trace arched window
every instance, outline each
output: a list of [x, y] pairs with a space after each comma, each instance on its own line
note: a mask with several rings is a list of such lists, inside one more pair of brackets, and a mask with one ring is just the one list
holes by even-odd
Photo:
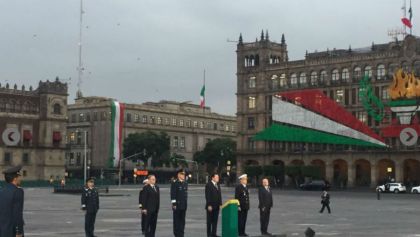
[[392, 63], [388, 65], [388, 69], [389, 77], [392, 78], [393, 78], [394, 73], [400, 68], [398, 64], [394, 63]]
[[31, 111], [31, 105], [29, 101], [25, 101], [23, 105], [23, 112], [26, 113], [30, 113]]
[[279, 85], [279, 80], [277, 75], [272, 75], [271, 78], [271, 88], [273, 89], [277, 89]]
[[325, 83], [327, 81], [327, 77], [328, 75], [326, 71], [324, 69], [322, 72], [321, 70], [320, 77], [320, 81], [321, 83]]
[[312, 85], [314, 86], [318, 84], [318, 77], [317, 72], [313, 71], [310, 76], [310, 80], [311, 84]]
[[345, 67], [342, 71], [341, 76], [342, 80], [346, 82], [349, 82], [350, 81], [349, 70], [346, 68]]
[[284, 88], [285, 87], [287, 86], [287, 81], [286, 74], [281, 74], [280, 77], [280, 87]]
[[10, 110], [11, 112], [15, 112], [16, 110], [16, 101], [12, 100], [10, 100]]
[[306, 73], [301, 73], [299, 79], [299, 83], [302, 85], [306, 85], [307, 82]]
[[292, 74], [291, 75], [290, 79], [291, 85], [292, 87], [296, 87], [298, 82], [297, 77], [298, 76], [294, 73]]
[[360, 80], [362, 75], [361, 72], [361, 68], [359, 67], [355, 67], [353, 73], [353, 77], [354, 81], [356, 81]]
[[332, 72], [332, 82], [337, 82], [339, 79], [339, 73], [338, 69], [334, 69]]
[[366, 76], [367, 75], [370, 79], [372, 76], [372, 67], [370, 66], [366, 66], [364, 70], [364, 76]]
[[408, 73], [409, 71], [410, 73], [410, 68], [409, 64], [405, 61], [403, 62], [402, 62], [401, 66], [404, 72]]
[[383, 64], [381, 64], [377, 66], [377, 74], [376, 78], [377, 80], [381, 80], [385, 78], [386, 74], [385, 67]]
[[55, 103], [53, 106], [53, 114], [61, 114], [61, 105], [59, 103]]

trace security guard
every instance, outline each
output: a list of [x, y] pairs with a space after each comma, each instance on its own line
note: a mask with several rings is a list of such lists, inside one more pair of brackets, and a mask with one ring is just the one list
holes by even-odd
[[188, 192], [188, 185], [185, 179], [186, 174], [184, 169], [177, 170], [177, 179], [171, 183], [171, 200], [173, 212], [173, 231], [175, 237], [184, 237], [185, 222], [187, 206]]
[[90, 178], [86, 181], [86, 185], [83, 190], [81, 200], [82, 206], [82, 210], [86, 211], [85, 212], [85, 229], [86, 237], [94, 237], [94, 228], [96, 217], [96, 215], [99, 209], [99, 196], [98, 192], [94, 186], [94, 178]]
[[6, 183], [4, 187], [0, 189], [0, 237], [20, 237], [24, 236], [24, 224], [23, 217], [24, 195], [24, 191], [20, 186], [21, 182], [21, 178], [20, 171], [23, 166], [17, 166], [3, 171]]
[[[143, 179], [143, 186], [139, 193], [139, 208], [141, 212], [142, 210], [143, 205], [142, 201], [142, 198], [144, 190], [144, 189], [148, 184], [148, 180], [147, 177], [144, 181]], [[141, 229], [143, 236], [145, 233], [145, 225], [146, 215], [143, 213], [141, 213]]]
[[238, 232], [239, 236], [248, 236], [245, 232], [245, 230], [247, 218], [248, 211], [250, 207], [249, 196], [249, 192], [247, 186], [247, 176], [248, 175], [244, 174], [239, 177], [240, 183], [240, 184], [236, 186], [235, 191], [235, 199], [237, 199], [238, 200], [240, 204], [238, 208]]

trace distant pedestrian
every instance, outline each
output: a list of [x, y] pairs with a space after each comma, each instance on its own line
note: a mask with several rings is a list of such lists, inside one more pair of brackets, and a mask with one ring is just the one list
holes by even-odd
[[21, 181], [21, 176], [20, 171], [23, 166], [17, 166], [4, 171], [4, 175], [6, 183], [4, 187], [0, 189], [0, 237], [24, 237], [23, 205], [24, 207], [24, 190], [20, 187]]
[[207, 216], [207, 237], [216, 237], [217, 235], [217, 231], [218, 219], [220, 208], [222, 204], [222, 199], [220, 186], [219, 181], [220, 178], [218, 174], [212, 174], [211, 179], [206, 185], [205, 187], [205, 191], [206, 205], [205, 207]]
[[273, 206], [273, 200], [272, 193], [271, 189], [269, 185], [269, 180], [265, 177], [262, 181], [262, 186], [258, 189], [259, 197], [260, 221], [260, 226], [261, 234], [264, 236], [272, 236], [272, 234], [267, 231], [268, 229], [269, 222], [270, 218], [270, 213], [271, 209]]
[[324, 190], [321, 196], [321, 200], [322, 208], [321, 207], [320, 213], [323, 213], [324, 209], [327, 208], [329, 214], [331, 214], [330, 203], [330, 194], [328, 193], [326, 188], [324, 188]]
[[239, 200], [238, 213], [238, 232], [239, 236], [248, 236], [245, 231], [246, 227], [247, 218], [249, 207], [250, 209], [249, 193], [247, 185], [248, 177], [247, 179], [247, 174], [242, 174], [244, 175], [239, 176], [240, 184], [237, 185], [235, 189], [235, 199]]
[[[141, 212], [143, 206], [142, 201], [142, 196], [145, 186], [149, 185], [148, 184], [148, 179], [144, 179], [146, 180], [143, 180], [143, 186], [139, 193], [139, 208]], [[145, 232], [145, 223], [146, 217], [144, 213], [142, 211], [141, 213], [141, 231], [144, 236]]]
[[377, 200], [380, 200], [381, 198], [381, 191], [379, 187], [376, 188]]
[[142, 212], [145, 216], [145, 237], [155, 237], [155, 233], [156, 229], [158, 214], [160, 206], [160, 193], [159, 188], [156, 184], [156, 177], [153, 175], [148, 175], [148, 182], [149, 184], [145, 186], [142, 195]]
[[188, 195], [188, 184], [186, 181], [186, 174], [185, 170], [181, 169], [177, 171], [177, 179], [172, 182], [170, 191], [172, 207], [173, 211], [173, 231], [175, 237], [184, 237], [185, 223]]
[[94, 229], [96, 218], [97, 213], [99, 209], [99, 196], [98, 192], [95, 187], [93, 178], [89, 178], [86, 182], [86, 185], [83, 191], [81, 199], [82, 206], [82, 210], [85, 211], [85, 229], [86, 237], [95, 237], [94, 233]]

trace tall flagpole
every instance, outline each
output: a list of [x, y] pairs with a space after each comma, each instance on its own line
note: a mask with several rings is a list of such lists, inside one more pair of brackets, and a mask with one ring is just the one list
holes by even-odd
[[79, 59], [78, 66], [78, 80], [77, 85], [78, 89], [76, 97], [82, 97], [81, 87], [82, 81], [83, 70], [82, 57], [82, 37], [83, 19], [83, 13], [84, 15], [83, 6], [83, 0], [80, 0], [80, 13], [79, 38], [79, 55], [78, 61]]
[[[412, 20], [412, 11], [411, 0], [410, 1], [410, 8], [409, 9], [410, 13], [409, 11], [410, 17], [410, 21], [411, 25], [413, 25]], [[410, 35], [412, 35], [412, 28], [414, 27], [411, 27], [410, 30]]]
[[205, 113], [206, 101], [206, 86], [205, 88], [206, 82], [206, 71], [204, 68], [203, 75], [203, 80], [204, 92], [203, 99], [204, 103], [203, 106], [204, 104], [203, 109], [203, 114]]
[[[404, 18], [406, 18], [406, 0], [403, 0], [403, 8], [402, 6], [403, 14]], [[404, 32], [405, 34], [404, 37], [407, 33], [406, 26], [404, 23]]]

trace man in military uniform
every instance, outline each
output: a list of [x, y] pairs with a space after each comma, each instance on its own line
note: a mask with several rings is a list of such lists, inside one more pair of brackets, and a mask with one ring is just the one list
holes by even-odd
[[156, 184], [156, 177], [153, 175], [148, 175], [149, 184], [144, 187], [142, 195], [142, 212], [145, 216], [145, 237], [155, 237], [155, 234], [159, 209], [160, 207], [160, 193], [159, 188]]
[[250, 207], [249, 196], [249, 192], [247, 186], [247, 176], [248, 175], [244, 174], [239, 177], [240, 183], [240, 184], [236, 186], [235, 191], [235, 199], [236, 199], [240, 202], [238, 209], [238, 232], [239, 236], [248, 236], [245, 232], [245, 230], [247, 218], [248, 211]]
[[[142, 201], [142, 196], [144, 189], [148, 184], [148, 179], [145, 179], [143, 182], [143, 186], [139, 193], [139, 209], [141, 210], [143, 206]], [[141, 213], [141, 229], [143, 236], [145, 233], [145, 223], [146, 217], [144, 213]]]
[[212, 174], [211, 179], [206, 185], [205, 187], [205, 191], [206, 205], [205, 207], [207, 215], [207, 236], [210, 237], [217, 237], [217, 229], [218, 219], [220, 208], [222, 204], [222, 199], [220, 186], [219, 181], [219, 175], [217, 174]]
[[94, 228], [96, 217], [96, 215], [99, 209], [99, 196], [98, 192], [94, 186], [94, 180], [95, 179], [91, 178], [86, 181], [86, 185], [83, 190], [81, 200], [82, 206], [82, 210], [86, 211], [85, 212], [85, 229], [86, 237], [95, 237], [94, 232]]
[[24, 195], [24, 191], [20, 186], [21, 182], [21, 178], [20, 171], [23, 166], [17, 166], [3, 171], [6, 183], [4, 187], [0, 189], [0, 237], [24, 237], [24, 230], [23, 228], [24, 224], [23, 217]]
[[181, 169], [177, 171], [177, 179], [171, 183], [171, 200], [173, 212], [173, 231], [175, 237], [184, 237], [185, 222], [187, 206], [188, 192], [188, 185], [185, 179], [185, 170]]

